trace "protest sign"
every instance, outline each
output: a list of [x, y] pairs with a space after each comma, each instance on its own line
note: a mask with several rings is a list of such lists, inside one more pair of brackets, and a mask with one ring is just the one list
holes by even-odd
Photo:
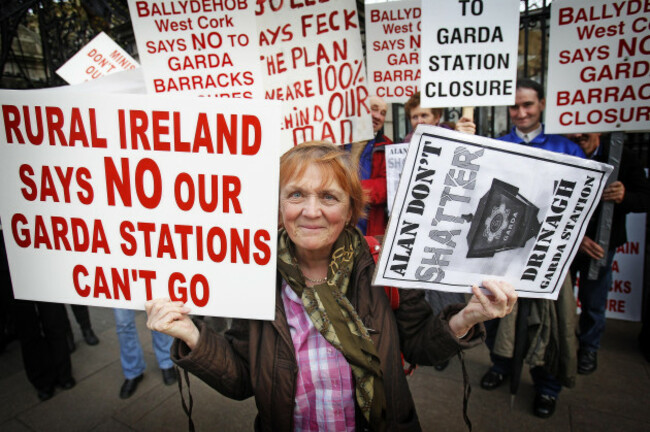
[[645, 251], [646, 213], [631, 213], [626, 216], [626, 227], [629, 241], [617, 248], [613, 264], [613, 277], [612, 286], [609, 292], [606, 313], [606, 317], [641, 322], [643, 299], [643, 284]]
[[383, 3], [365, 4], [366, 54], [370, 94], [379, 96], [389, 103], [403, 103], [420, 89], [420, 64], [421, 0], [403, 0]]
[[549, 64], [545, 126], [548, 133], [573, 133], [650, 130], [650, 79], [650, 60], [650, 3], [646, 0], [611, 1], [605, 0], [565, 0], [552, 2], [549, 49]]
[[446, 2], [442, 8], [440, 2], [422, 1], [422, 58], [421, 99], [423, 107], [480, 106], [513, 105], [515, 92], [518, 54], [519, 17], [519, 0], [459, 0]]
[[77, 84], [113, 73], [137, 68], [139, 65], [131, 56], [102, 31], [87, 44], [56, 71], [57, 74], [69, 84]]
[[[626, 216], [626, 229], [629, 241], [617, 248], [612, 265], [612, 285], [609, 290], [606, 306], [606, 317], [637, 322], [642, 319], [644, 261], [645, 253], [646, 213], [631, 213]], [[579, 288], [582, 275], [578, 274], [576, 293]], [[582, 311], [578, 301], [578, 312]]]
[[458, 292], [471, 292], [470, 286], [494, 278], [511, 282], [521, 297], [556, 298], [565, 276], [612, 168], [605, 164], [529, 147], [456, 132], [433, 126], [419, 125], [410, 144], [373, 283], [379, 285]]
[[387, 206], [389, 214], [390, 215], [399, 183], [409, 145], [408, 143], [397, 143], [386, 146], [385, 150], [386, 166], [387, 196]]
[[65, 93], [72, 92], [108, 93], [133, 94], [147, 94], [144, 78], [143, 68], [139, 68], [118, 72], [81, 83], [67, 86], [51, 87], [41, 89], [37, 89], [38, 91], [61, 92]]
[[314, 140], [325, 140], [340, 144], [372, 139], [373, 135], [368, 99], [368, 93], [356, 4], [354, 0], [297, 2], [296, 1], [258, 1], [256, 12], [259, 34], [259, 42], [262, 58], [266, 98], [282, 100], [282, 149], [286, 150], [302, 142]]
[[129, 8], [141, 62], [144, 69], [148, 93], [188, 93], [206, 96], [236, 98], [263, 98], [263, 87], [259, 59], [259, 50], [256, 41], [257, 34], [254, 12], [255, 0], [204, 1], [194, 0], [184, 1], [180, 0], [162, 1], [129, 0]]
[[270, 319], [274, 316], [279, 151], [278, 147], [279, 125], [278, 103], [273, 101], [220, 100], [150, 95], [101, 94], [82, 99], [76, 91], [0, 91], [3, 102], [0, 133], [0, 211], [15, 298], [122, 308], [142, 309], [146, 299], [165, 297], [186, 302], [195, 314]]

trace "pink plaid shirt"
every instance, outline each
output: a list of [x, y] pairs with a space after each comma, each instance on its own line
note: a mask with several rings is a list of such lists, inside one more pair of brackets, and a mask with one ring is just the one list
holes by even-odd
[[344, 356], [325, 339], [314, 326], [306, 312], [301, 300], [284, 280], [282, 290], [282, 298], [295, 350], [299, 370], [298, 374], [293, 418], [295, 431], [355, 431], [355, 409], [353, 381], [351, 369]]

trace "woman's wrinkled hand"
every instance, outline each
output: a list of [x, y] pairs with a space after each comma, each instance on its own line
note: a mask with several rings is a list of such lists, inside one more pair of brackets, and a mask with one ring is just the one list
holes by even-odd
[[179, 339], [185, 342], [191, 350], [195, 348], [199, 338], [199, 330], [188, 315], [190, 309], [181, 302], [174, 302], [169, 299], [160, 298], [148, 301], [144, 304], [147, 315], [147, 327], [151, 330], [157, 331]]
[[484, 293], [477, 285], [472, 286], [473, 295], [465, 307], [457, 314], [451, 317], [449, 324], [451, 329], [459, 338], [465, 334], [476, 324], [492, 319], [501, 318], [509, 314], [512, 310], [517, 300], [518, 296], [513, 286], [507, 282], [492, 280], [487, 280], [482, 283], [488, 293]]

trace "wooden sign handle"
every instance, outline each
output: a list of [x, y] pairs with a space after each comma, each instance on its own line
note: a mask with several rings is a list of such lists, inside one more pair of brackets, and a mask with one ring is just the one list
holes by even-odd
[[474, 109], [474, 107], [462, 107], [461, 117], [465, 117], [473, 121]]

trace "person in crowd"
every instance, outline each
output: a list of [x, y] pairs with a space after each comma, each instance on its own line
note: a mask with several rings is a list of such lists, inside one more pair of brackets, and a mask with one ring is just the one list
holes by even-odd
[[[443, 108], [422, 108], [420, 105], [420, 92], [417, 92], [408, 99], [404, 106], [406, 115], [411, 124], [412, 130], [404, 139], [405, 142], [410, 142], [415, 132], [416, 127], [420, 124], [430, 125], [442, 127], [448, 129], [452, 129], [451, 125], [439, 123], [443, 113]], [[450, 304], [461, 303], [465, 303], [465, 296], [461, 293], [441, 292], [429, 289], [426, 293], [426, 298], [433, 309], [435, 315], [437, 314]], [[458, 131], [473, 134], [475, 133], [475, 125], [470, 119], [463, 117], [456, 123], [455, 128]], [[443, 371], [450, 364], [448, 359], [434, 365], [434, 368], [439, 371]]]
[[188, 317], [189, 308], [180, 302], [158, 299], [146, 302], [148, 328], [176, 337], [171, 351], [173, 361], [228, 397], [241, 400], [254, 395], [258, 412], [254, 429], [273, 431], [304, 430], [421, 430], [401, 362], [400, 347], [408, 362], [431, 365], [480, 342], [483, 331], [481, 321], [510, 313], [517, 297], [513, 287], [505, 282], [485, 281], [486, 295], [474, 285], [472, 298], [466, 306], [454, 304], [435, 317], [420, 290], [401, 290], [399, 309], [392, 311], [383, 287], [370, 285], [375, 264], [364, 238], [354, 227], [365, 206], [364, 194], [350, 153], [329, 143], [306, 143], [294, 147], [282, 156], [280, 164], [280, 228], [278, 233], [276, 313], [273, 321], [235, 320], [224, 336], [199, 323], [199, 327]]
[[[557, 347], [563, 353], [553, 358], [561, 359], [561, 363], [535, 365], [531, 369], [536, 394], [534, 399], [533, 410], [535, 415], [542, 418], [547, 418], [553, 415], [558, 397], [563, 384], [571, 388], [575, 382], [575, 336], [574, 332], [576, 304], [569, 276], [567, 278], [555, 303], [548, 300], [532, 300], [531, 310], [535, 310], [542, 314], [551, 313], [551, 308], [555, 308], [556, 321], [551, 324], [553, 328], [551, 335], [558, 334], [558, 340], [539, 340], [529, 341], [530, 348], [528, 358], [548, 359], [544, 352], [552, 347]], [[516, 85], [515, 104], [508, 109], [513, 126], [511, 131], [498, 139], [505, 141], [584, 158], [584, 153], [577, 144], [562, 136], [545, 134], [541, 120], [545, 104], [544, 91], [540, 84], [530, 79], [519, 79]], [[480, 384], [483, 389], [492, 390], [500, 386], [511, 371], [511, 359], [514, 334], [512, 330], [514, 319], [514, 313], [505, 320], [493, 320], [485, 324], [487, 332], [486, 344], [490, 350], [492, 365], [482, 378]], [[561, 371], [557, 375], [550, 371]]]
[[404, 138], [404, 142], [410, 142], [418, 124], [432, 125], [471, 134], [475, 134], [476, 130], [476, 126], [471, 119], [462, 116], [453, 128], [449, 123], [440, 123], [443, 112], [443, 108], [424, 108], [420, 106], [420, 92], [417, 92], [408, 99], [404, 106], [406, 116], [409, 120], [412, 128], [411, 132]]
[[[626, 214], [632, 212], [647, 212], [650, 208], [650, 186], [642, 167], [634, 153], [624, 147], [621, 156], [617, 180], [603, 190], [602, 200], [615, 203], [609, 239], [609, 246], [606, 252], [595, 240], [595, 237], [602, 206], [599, 206], [589, 222], [586, 232], [572, 266], [572, 274], [580, 273], [578, 297], [581, 305], [579, 327], [578, 374], [589, 374], [597, 370], [597, 354], [605, 327], [605, 316], [607, 297], [612, 284], [612, 265], [616, 249], [627, 241], [626, 226]], [[602, 162], [608, 162], [610, 146], [609, 140], [601, 138], [601, 133], [587, 133], [585, 134], [571, 134], [567, 137], [578, 144], [589, 158]], [[599, 260], [606, 258], [603, 266], [599, 270], [597, 278], [593, 280], [588, 278], [590, 264], [592, 260]]]
[[[84, 305], [70, 305], [76, 321], [80, 327], [84, 341], [90, 346], [94, 346], [98, 344], [99, 340], [92, 328], [88, 306]], [[68, 347], [69, 345], [70, 352], [75, 352], [76, 346], [69, 318], [66, 312], [67, 332], [66, 331]]]
[[7, 327], [11, 326], [20, 343], [23, 363], [28, 380], [36, 389], [38, 398], [42, 401], [52, 398], [55, 393], [56, 386], [66, 390], [74, 387], [76, 383], [72, 375], [71, 359], [66, 340], [65, 313], [65, 305], [55, 303], [20, 300], [14, 300], [4, 242], [3, 233], [0, 224], [0, 264], [2, 291], [1, 307], [2, 341], [0, 348], [4, 349], [4, 343], [8, 341]]
[[542, 115], [545, 108], [545, 100], [543, 86], [532, 79], [519, 79], [516, 85], [515, 104], [509, 107], [509, 115], [513, 125], [509, 133], [499, 138], [500, 140], [579, 157], [584, 158], [584, 153], [580, 147], [562, 135], [545, 134], [542, 122]]
[[642, 326], [638, 336], [638, 346], [641, 353], [646, 361], [650, 364], [650, 295], [645, 295], [643, 300], [642, 311]]
[[[146, 367], [143, 350], [139, 338], [135, 320], [135, 311], [128, 309], [114, 309], [117, 333], [120, 349], [120, 359], [125, 380], [120, 389], [119, 396], [123, 399], [130, 398], [135, 392], [144, 375]], [[158, 364], [162, 372], [163, 381], [165, 385], [173, 385], [177, 380], [170, 355], [170, 349], [172, 342], [172, 337], [152, 330], [152, 344]]]
[[15, 300], [13, 309], [17, 334], [20, 342], [24, 366], [29, 381], [36, 389], [38, 398], [42, 401], [48, 400], [54, 395], [56, 386], [66, 390], [72, 388], [77, 384], [72, 375], [71, 359], [66, 339], [65, 305], [61, 304], [46, 302], [22, 300]]
[[7, 345], [16, 338], [15, 324], [14, 319], [13, 308], [14, 300], [9, 270], [4, 241], [2, 227], [0, 223], [0, 353], [2, 353]]
[[369, 198], [369, 205], [367, 211], [367, 217], [361, 218], [357, 226], [364, 235], [373, 236], [384, 235], [388, 219], [387, 203], [385, 146], [393, 143], [384, 133], [383, 128], [388, 108], [386, 102], [378, 96], [370, 96], [369, 101], [373, 127], [374, 138], [367, 142], [348, 144], [345, 149], [352, 152], [354, 159], [358, 158], [359, 164], [359, 170], [362, 186]]

